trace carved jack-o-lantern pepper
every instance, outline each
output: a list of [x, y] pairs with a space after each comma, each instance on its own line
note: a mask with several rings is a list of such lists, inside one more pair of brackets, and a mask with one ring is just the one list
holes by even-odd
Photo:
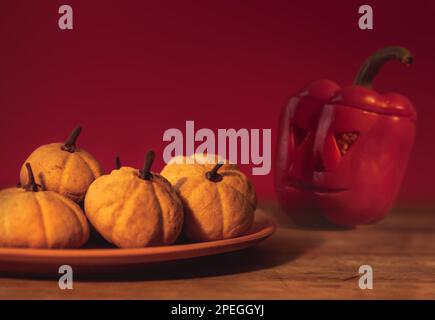
[[276, 191], [280, 202], [285, 211], [298, 223], [308, 225], [318, 224], [325, 218], [336, 225], [351, 226], [376, 222], [384, 217], [392, 207], [402, 181], [414, 140], [416, 121], [416, 112], [410, 101], [405, 96], [395, 93], [380, 94], [372, 89], [372, 80], [385, 63], [391, 60], [397, 60], [409, 66], [413, 59], [408, 50], [400, 47], [387, 47], [375, 53], [363, 66], [357, 76], [354, 85], [342, 88], [332, 81], [326, 80], [314, 81], [299, 94], [293, 97], [284, 108], [281, 119], [275, 176]]

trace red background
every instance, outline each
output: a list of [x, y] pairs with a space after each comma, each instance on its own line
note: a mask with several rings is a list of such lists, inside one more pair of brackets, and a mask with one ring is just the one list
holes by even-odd
[[[407, 95], [414, 103], [419, 114], [417, 139], [400, 197], [406, 203], [432, 203], [435, 198], [435, 148], [435, 102], [435, 1], [413, 1], [406, 5], [396, 1], [199, 1], [107, 1], [33, 1], [1, 0], [0, 5], [0, 143], [1, 156], [0, 187], [17, 183], [19, 167], [30, 152], [40, 144], [64, 140], [76, 123], [85, 127], [78, 144], [96, 156], [107, 170], [112, 169], [115, 154], [121, 155], [123, 162], [136, 167], [141, 165], [145, 151], [152, 148], [161, 153], [167, 143], [162, 141], [163, 132], [168, 128], [177, 127], [184, 130], [185, 120], [195, 120], [196, 128], [272, 128], [273, 146], [276, 141], [279, 111], [290, 96], [312, 79], [329, 78], [344, 84], [350, 83], [363, 60], [376, 49], [388, 45], [406, 45], [415, 55], [415, 65], [408, 69], [395, 62], [387, 65], [375, 83], [379, 91], [396, 91]], [[57, 27], [58, 9], [61, 4], [71, 4], [74, 10], [74, 31], [62, 31]], [[370, 3], [374, 9], [374, 31], [358, 30], [358, 6]], [[252, 177], [261, 198], [274, 197], [271, 175]], [[160, 170], [163, 165], [162, 156], [158, 156], [154, 170]]]

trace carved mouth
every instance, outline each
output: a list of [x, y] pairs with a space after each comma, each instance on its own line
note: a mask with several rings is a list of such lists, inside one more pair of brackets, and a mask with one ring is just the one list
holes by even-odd
[[294, 187], [294, 188], [313, 192], [314, 193], [336, 193], [345, 191], [348, 189], [342, 188], [333, 188], [325, 186], [320, 186], [303, 182], [298, 180], [291, 180], [290, 182], [290, 186]]

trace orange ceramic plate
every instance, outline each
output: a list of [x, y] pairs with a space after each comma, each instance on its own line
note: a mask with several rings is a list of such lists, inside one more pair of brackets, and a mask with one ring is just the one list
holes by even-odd
[[267, 217], [262, 210], [257, 210], [254, 224], [247, 234], [236, 238], [224, 240], [198, 243], [178, 244], [168, 246], [152, 247], [133, 249], [120, 249], [112, 247], [104, 247], [94, 248], [90, 247], [78, 249], [69, 249], [65, 250], [51, 249], [0, 248], [0, 272], [11, 274], [41, 274], [57, 276], [60, 265], [70, 265], [76, 273], [96, 274], [109, 273], [122, 273], [143, 268], [147, 265], [204, 256], [212, 255], [239, 250], [252, 246], [265, 239], [274, 233], [276, 227], [271, 218]]

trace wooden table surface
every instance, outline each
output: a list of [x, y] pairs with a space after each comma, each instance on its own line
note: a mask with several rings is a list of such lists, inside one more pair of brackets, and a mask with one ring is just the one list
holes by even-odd
[[[419, 298], [435, 299], [435, 210], [396, 210], [380, 223], [351, 230], [306, 230], [294, 227], [273, 202], [261, 206], [275, 218], [279, 226], [276, 233], [258, 246], [238, 252], [194, 259], [144, 269], [141, 274], [118, 277], [95, 279], [74, 279], [74, 290], [60, 290], [56, 279], [25, 279], [4, 277], [0, 278], [0, 299], [300, 299]], [[361, 290], [358, 285], [359, 276], [358, 270], [361, 265], [370, 265], [373, 269], [373, 290]]]

